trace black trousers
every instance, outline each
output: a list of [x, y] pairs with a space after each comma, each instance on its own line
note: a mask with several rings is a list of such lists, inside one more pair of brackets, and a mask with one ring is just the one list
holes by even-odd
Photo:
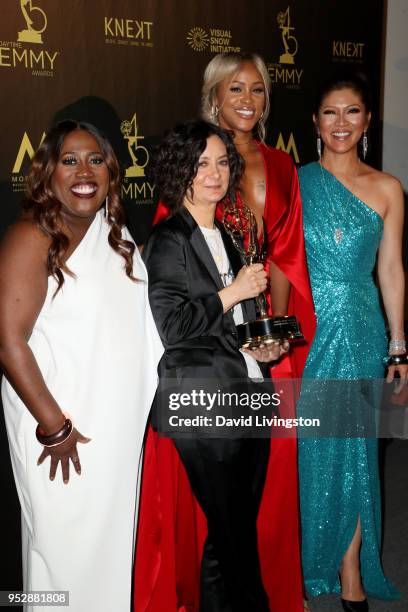
[[236, 439], [176, 438], [174, 442], [188, 475], [193, 491], [207, 518], [208, 534], [205, 544], [201, 567], [200, 612], [269, 612], [268, 599], [262, 583], [258, 552], [256, 522], [267, 470], [270, 444], [270, 439], [240, 438]]

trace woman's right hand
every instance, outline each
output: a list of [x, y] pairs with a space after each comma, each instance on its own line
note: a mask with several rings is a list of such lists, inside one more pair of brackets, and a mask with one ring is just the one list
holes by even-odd
[[231, 285], [236, 290], [239, 297], [238, 302], [248, 299], [256, 297], [266, 289], [267, 285], [267, 276], [262, 263], [257, 263], [242, 267], [237, 276]]
[[61, 466], [63, 481], [66, 485], [69, 481], [70, 461], [71, 460], [78, 475], [81, 474], [81, 467], [77, 447], [77, 443], [88, 443], [91, 439], [84, 436], [74, 428], [73, 429], [71, 435], [61, 445], [50, 447], [44, 447], [42, 452], [37, 462], [37, 465], [42, 464], [46, 457], [50, 456], [50, 469], [49, 476], [50, 480], [54, 481], [59, 462], [61, 462]]
[[261, 292], [265, 291], [267, 284], [267, 275], [261, 263], [256, 263], [241, 268], [235, 279], [231, 284], [220, 291], [218, 293], [222, 303], [224, 313], [236, 305], [244, 300], [257, 297]]

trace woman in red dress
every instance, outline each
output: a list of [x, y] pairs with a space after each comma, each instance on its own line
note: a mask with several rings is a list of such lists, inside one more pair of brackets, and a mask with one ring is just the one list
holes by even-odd
[[[277, 315], [296, 314], [307, 342], [293, 348], [270, 373], [273, 378], [300, 377], [314, 332], [315, 319], [305, 257], [300, 198], [296, 169], [290, 155], [264, 145], [265, 125], [269, 110], [269, 77], [265, 64], [259, 56], [228, 53], [216, 55], [206, 67], [202, 92], [202, 117], [232, 132], [235, 146], [245, 160], [245, 173], [240, 185], [239, 203], [245, 203], [255, 214], [261, 240], [264, 219], [267, 242], [267, 267], [270, 279], [269, 314]], [[159, 437], [149, 429], [146, 446], [135, 575], [135, 612], [198, 612], [199, 571], [202, 548], [206, 531], [204, 518], [192, 494], [186, 475], [171, 440]], [[258, 538], [264, 584], [268, 593], [271, 610], [303, 612], [303, 593], [300, 560], [296, 437], [273, 438], [267, 477], [258, 522]], [[282, 417], [294, 416], [294, 398], [281, 408]], [[156, 223], [168, 214], [166, 206], [160, 203], [155, 218]], [[217, 213], [222, 217], [222, 203]]]

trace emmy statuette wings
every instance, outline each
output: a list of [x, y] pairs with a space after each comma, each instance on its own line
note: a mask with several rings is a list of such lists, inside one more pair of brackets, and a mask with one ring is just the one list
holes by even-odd
[[[295, 316], [267, 317], [267, 303], [265, 294], [261, 293], [256, 299], [257, 310], [259, 314], [257, 319], [237, 326], [238, 337], [242, 348], [255, 348], [261, 345], [266, 345], [274, 343], [280, 343], [287, 340], [291, 342], [304, 339]], [[257, 233], [257, 223], [254, 215], [250, 209], [244, 204], [238, 206], [237, 203], [230, 202], [226, 204], [223, 213], [223, 224], [240, 256], [242, 261], [246, 266], [255, 263], [263, 263], [266, 255], [267, 235], [264, 230], [264, 247], [260, 248]]]

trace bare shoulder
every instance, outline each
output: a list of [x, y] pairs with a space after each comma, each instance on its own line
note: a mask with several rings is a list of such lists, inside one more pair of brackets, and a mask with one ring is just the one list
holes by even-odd
[[18, 221], [9, 227], [3, 237], [0, 243], [0, 259], [3, 263], [6, 260], [14, 260], [14, 258], [24, 259], [28, 262], [36, 263], [45, 261], [47, 256], [50, 243], [50, 239], [44, 234], [35, 222], [29, 219], [23, 219]]
[[387, 193], [391, 196], [395, 197], [396, 195], [401, 196], [403, 189], [400, 181], [394, 176], [386, 172], [378, 170], [367, 165], [364, 165], [364, 176], [370, 180], [371, 184], [380, 189], [383, 193]]
[[48, 255], [49, 241], [34, 221], [27, 220], [21, 220], [9, 227], [0, 245], [0, 325], [3, 334], [8, 329], [15, 329], [14, 325], [21, 325], [28, 338], [46, 298], [48, 283], [47, 260]]

